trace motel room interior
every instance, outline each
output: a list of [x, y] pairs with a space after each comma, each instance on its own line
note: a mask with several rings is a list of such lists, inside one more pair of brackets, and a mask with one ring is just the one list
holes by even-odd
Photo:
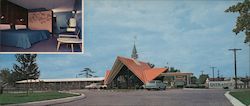
[[65, 53], [69, 52], [70, 53], [81, 53], [83, 46], [82, 21], [82, 0], [0, 0], [1, 9], [0, 12], [0, 53], [19, 52], [53, 52], [58, 53], [60, 52]]

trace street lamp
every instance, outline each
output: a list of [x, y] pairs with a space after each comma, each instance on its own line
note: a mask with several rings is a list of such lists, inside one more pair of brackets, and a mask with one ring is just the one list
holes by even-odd
[[234, 55], [234, 63], [235, 77], [235, 89], [237, 89], [237, 67], [236, 54], [238, 50], [242, 50], [240, 49], [232, 48], [234, 49], [229, 49], [229, 51], [233, 51]]

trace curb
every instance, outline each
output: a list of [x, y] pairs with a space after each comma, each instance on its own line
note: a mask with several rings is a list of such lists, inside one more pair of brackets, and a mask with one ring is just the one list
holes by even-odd
[[228, 91], [224, 94], [228, 100], [235, 106], [246, 106], [246, 105], [242, 103], [237, 99], [229, 94], [229, 91]]
[[71, 102], [86, 98], [87, 97], [83, 94], [68, 92], [64, 92], [64, 93], [79, 94], [80, 96], [69, 97], [65, 98], [55, 99], [49, 100], [39, 101], [31, 102], [16, 104], [4, 105], [7, 106], [45, 106], [59, 104]]

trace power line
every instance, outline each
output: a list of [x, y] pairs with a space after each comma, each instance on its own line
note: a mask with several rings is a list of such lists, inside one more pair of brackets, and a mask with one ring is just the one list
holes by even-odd
[[235, 76], [235, 89], [237, 89], [237, 62], [236, 55], [237, 51], [242, 50], [240, 49], [232, 48], [234, 49], [229, 49], [229, 51], [233, 51], [234, 55], [234, 68], [235, 74], [234, 72]]

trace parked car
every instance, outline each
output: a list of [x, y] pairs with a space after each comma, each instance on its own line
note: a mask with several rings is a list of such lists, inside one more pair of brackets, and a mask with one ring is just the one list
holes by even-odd
[[175, 83], [174, 83], [176, 88], [183, 88], [185, 84], [185, 82], [184, 81], [176, 80]]
[[100, 83], [93, 83], [84, 87], [87, 89], [106, 89], [107, 87], [107, 85], [103, 85]]
[[107, 85], [103, 85], [99, 88], [102, 89], [107, 89]]
[[165, 90], [166, 88], [166, 83], [165, 85], [162, 81], [158, 80], [153, 80], [149, 82], [144, 85], [143, 84], [143, 88], [149, 90], [153, 89], [158, 90]]

